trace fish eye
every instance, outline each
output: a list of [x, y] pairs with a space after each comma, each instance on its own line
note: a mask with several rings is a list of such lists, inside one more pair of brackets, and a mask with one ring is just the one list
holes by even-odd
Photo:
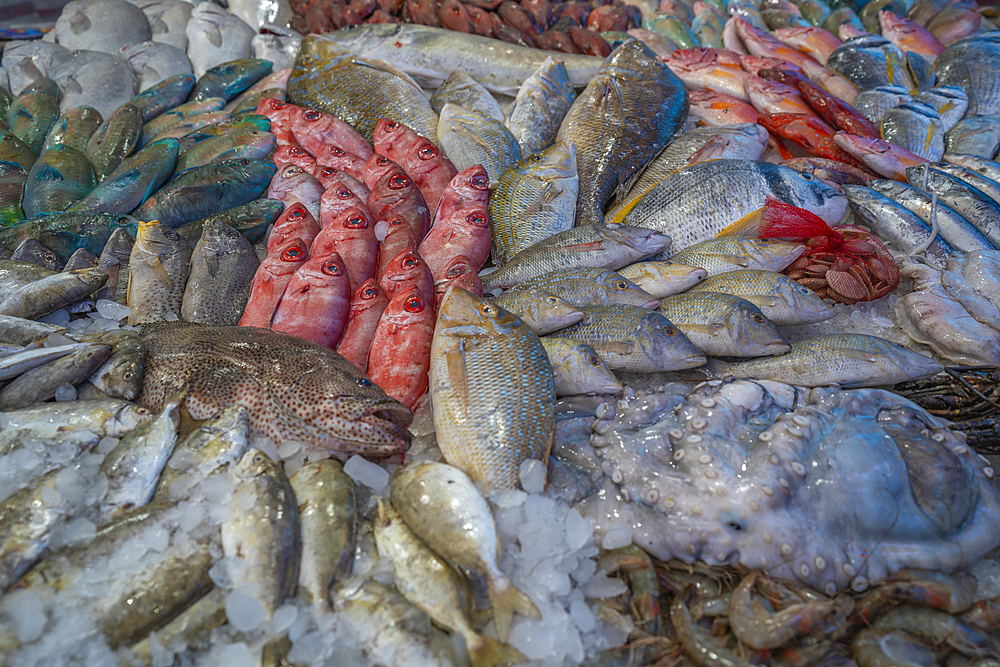
[[389, 121], [384, 124], [384, 129], [389, 130], [394, 130], [399, 128], [399, 124], [397, 122], [393, 121]]
[[274, 100], [271, 104], [274, 108], [279, 109], [285, 108], [287, 105], [286, 103], [276, 100]]
[[45, 253], [43, 256], [43, 260], [48, 262], [52, 262], [56, 261], [57, 257], [54, 253]]
[[353, 194], [348, 188], [343, 188], [339, 190], [338, 189], [337, 194], [338, 198], [343, 199], [347, 199], [352, 198]]
[[534, 154], [528, 158], [535, 163], [541, 162], [543, 160], [543, 156], [539, 154]]
[[303, 251], [300, 247], [296, 246], [295, 247], [289, 248], [283, 252], [281, 258], [285, 261], [296, 261], [300, 260], [303, 256]]
[[765, 323], [766, 319], [762, 314], [755, 313], [750, 316], [751, 320], [756, 323], [761, 324]]
[[380, 155], [376, 160], [376, 164], [383, 166], [389, 165], [390, 161], [387, 157], [383, 156]]
[[346, 155], [346, 152], [342, 149], [338, 147], [334, 147], [331, 151], [335, 156], [341, 157]]
[[306, 155], [305, 151], [299, 148], [295, 147], [291, 147], [289, 152], [293, 155], [297, 156], [301, 156]]
[[482, 314], [489, 316], [493, 316], [497, 314], [497, 309], [489, 304], [483, 304], [480, 309]]
[[470, 179], [470, 184], [474, 189], [484, 190], [488, 189], [488, 177], [485, 175], [479, 174]]
[[808, 288], [804, 286], [800, 286], [798, 291], [802, 294], [807, 295], [812, 291]]
[[596, 366], [600, 366], [602, 362], [601, 362], [600, 358], [595, 355], [589, 355], [585, 358], [591, 365]]
[[424, 305], [422, 299], [414, 296], [407, 300], [405, 306], [405, 310], [409, 312], [419, 312], [423, 310]]
[[128, 381], [132, 380], [135, 376], [134, 372], [129, 371], [123, 374], [122, 377], [124, 380]]
[[136, 409], [136, 413], [140, 415], [147, 415], [151, 414], [150, 410], [147, 409], [143, 407], [140, 407]]
[[438, 156], [438, 152], [435, 146], [430, 145], [426, 145], [419, 150], [418, 155], [421, 160], [428, 160]]
[[669, 337], [673, 337], [677, 335], [677, 331], [674, 327], [665, 326], [661, 328], [662, 333]]
[[293, 164], [289, 164], [283, 172], [283, 177], [288, 177], [297, 175], [304, 172], [302, 168], [297, 165]]
[[485, 226], [487, 222], [486, 216], [481, 213], [476, 212], [469, 215], [466, 218], [467, 221], [478, 226]]
[[557, 305], [559, 301], [560, 300], [556, 297], [554, 296], [550, 296], [546, 298], [546, 302], [550, 304], [551, 305]]
[[628, 289], [629, 286], [627, 281], [623, 280], [620, 280], [615, 282], [615, 287], [620, 290], [624, 290]]
[[414, 257], [406, 257], [402, 262], [402, 266], [406, 268], [412, 268], [418, 265], [418, 260]]
[[340, 266], [336, 261], [331, 261], [322, 266], [322, 273], [326, 274], [331, 276], [338, 277], [343, 275], [343, 271]]
[[306, 120], [313, 121], [319, 120], [322, 116], [321, 112], [315, 110], [309, 109], [304, 112], [303, 116]]
[[333, 175], [336, 171], [336, 169], [329, 167], [325, 167], [327, 168], [322, 169], [322, 174], [325, 176], [329, 176]]
[[398, 174], [390, 180], [389, 185], [391, 189], [399, 189], [407, 187], [410, 185], [410, 181], [408, 177], [402, 174]]
[[296, 207], [291, 210], [286, 216], [286, 220], [298, 220], [304, 217], [304, 210]]
[[371, 387], [372, 383], [369, 379], [365, 378], [357, 378], [356, 382], [359, 386], [364, 387]]
[[361, 295], [363, 299], [371, 299], [376, 297], [378, 292], [374, 287], [370, 286], [363, 291]]
[[468, 272], [465, 264], [459, 264], [448, 269], [446, 273], [446, 278], [453, 279], [463, 275]]
[[349, 218], [344, 222], [344, 226], [350, 228], [367, 228], [367, 220], [362, 216], [358, 215], [354, 215]]
[[811, 174], [800, 172], [799, 176], [805, 180], [810, 181], [814, 180], [814, 176]]
[[391, 218], [388, 222], [388, 226], [393, 227], [398, 226], [404, 224], [404, 219], [398, 216]]

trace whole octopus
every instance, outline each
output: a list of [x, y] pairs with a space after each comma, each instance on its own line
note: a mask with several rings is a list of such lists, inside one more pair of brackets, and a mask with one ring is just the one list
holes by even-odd
[[906, 567], [949, 571], [972, 565], [999, 544], [1000, 497], [989, 462], [966, 445], [964, 435], [949, 430], [948, 424], [901, 396], [879, 389], [841, 390], [836, 387], [807, 390], [769, 381], [711, 381], [694, 388], [676, 382], [650, 391], [629, 391], [616, 404], [569, 398], [558, 403], [553, 487], [576, 502], [581, 513], [594, 519], [605, 546], [632, 542], [660, 559], [702, 560], [711, 564], [740, 564], [804, 583], [831, 594], [850, 586], [859, 591]]

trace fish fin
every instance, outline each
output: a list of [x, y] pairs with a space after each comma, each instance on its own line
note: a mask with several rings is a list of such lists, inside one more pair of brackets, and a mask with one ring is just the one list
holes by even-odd
[[217, 253], [212, 252], [207, 254], [205, 258], [206, 263], [209, 275], [214, 278], [219, 274], [219, 257]]
[[687, 164], [693, 164], [721, 158], [725, 156], [725, 149], [729, 146], [730, 142], [729, 138], [721, 135], [715, 135], [699, 149], [688, 158]]
[[90, 29], [92, 24], [89, 18], [82, 11], [78, 11], [69, 19], [69, 24], [71, 31], [74, 35], [79, 35]]
[[515, 648], [484, 635], [471, 634], [466, 640], [470, 660], [473, 667], [495, 667], [502, 665], [517, 664], [529, 660], [525, 655]]
[[403, 79], [414, 87], [424, 96], [423, 90], [414, 78], [402, 70], [387, 62], [381, 61], [373, 62], [359, 57], [355, 57], [351, 60], [357, 65], [363, 66], [393, 74]]
[[764, 206], [743, 216], [720, 231], [715, 237], [733, 236], [756, 237], [764, 210]]
[[570, 250], [574, 252], [593, 251], [600, 250], [604, 247], [603, 241], [595, 241], [591, 242], [561, 246], [558, 250]]
[[861, 361], [868, 363], [876, 363], [878, 360], [878, 354], [870, 351], [851, 348], [841, 348], [835, 351], [840, 356]]
[[72, 94], [79, 94], [83, 93], [83, 89], [74, 76], [71, 75], [60, 81], [62, 90]]
[[221, 47], [223, 41], [221, 32], [218, 26], [214, 24], [208, 24], [204, 31], [208, 40], [213, 46], [217, 48]]
[[502, 641], [506, 641], [509, 636], [514, 614], [518, 613], [531, 618], [540, 619], [541, 615], [536, 605], [523, 593], [519, 590], [508, 580], [503, 588], [491, 578], [488, 591], [495, 622], [497, 634]]
[[715, 335], [725, 328], [723, 325], [717, 324], [685, 323], [682, 325], [676, 325], [685, 333], [689, 332], [707, 335]]
[[[647, 194], [664, 180], [670, 176], [670, 174], [652, 185], [642, 193], [623, 206], [615, 215], [611, 222], [614, 223], [622, 223], [624, 219]], [[634, 184], [641, 175], [642, 170], [639, 170], [625, 181], [617, 188], [615, 193], [616, 201], [621, 201], [625, 199]]]
[[750, 302], [759, 308], [777, 308], [780, 304], [780, 300], [773, 296], [759, 295], [739, 295], [740, 297]]
[[635, 341], [587, 341], [598, 353], [605, 352], [616, 354], [621, 354], [626, 355], [631, 354], [635, 346]]
[[563, 191], [559, 186], [550, 181], [535, 200], [518, 215], [519, 218], [524, 218], [531, 215], [545, 211], [558, 197]]
[[455, 392], [460, 400], [457, 401], [462, 414], [463, 420], [469, 416], [466, 413], [469, 395], [467, 379], [467, 367], [465, 361], [465, 341], [459, 341], [457, 348], [454, 352], [447, 354], [448, 375]]
[[170, 277], [169, 274], [159, 258], [154, 258], [153, 262], [150, 265], [151, 270], [158, 280], [167, 287], [171, 289], [173, 288], [173, 282]]
[[467, 139], [481, 146], [489, 152], [492, 152], [490, 144], [486, 141], [474, 131], [467, 126], [464, 122], [458, 121], [454, 127], [454, 131]]
[[65, 180], [61, 173], [60, 174], [56, 168], [48, 164], [44, 164], [37, 170], [33, 176], [33, 180], [36, 182], [52, 182]]

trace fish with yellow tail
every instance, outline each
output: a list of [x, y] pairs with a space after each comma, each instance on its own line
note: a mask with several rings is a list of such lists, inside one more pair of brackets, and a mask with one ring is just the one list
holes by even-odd
[[430, 386], [438, 444], [447, 462], [465, 472], [489, 494], [516, 488], [520, 464], [529, 458], [547, 462], [555, 430], [555, 393], [551, 366], [538, 336], [517, 316], [456, 286], [446, 294], [439, 311], [431, 347]]

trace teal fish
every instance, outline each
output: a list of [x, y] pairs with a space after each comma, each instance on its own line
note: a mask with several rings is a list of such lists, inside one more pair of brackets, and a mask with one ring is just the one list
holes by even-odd
[[145, 143], [156, 138], [160, 134], [196, 115], [212, 112], [219, 111], [224, 107], [225, 103], [222, 98], [211, 98], [193, 102], [188, 102], [174, 107], [143, 124], [140, 142]]
[[113, 232], [122, 227], [134, 237], [137, 229], [137, 219], [122, 214], [94, 211], [92, 212], [61, 212], [35, 219], [25, 220], [7, 228], [0, 229], [0, 244], [13, 248], [25, 238], [35, 238], [65, 261], [79, 248], [84, 248], [95, 254], [100, 254]]
[[92, 163], [99, 182], [118, 167], [137, 147], [143, 123], [141, 112], [133, 105], [126, 103], [117, 109], [98, 129], [89, 140], [87, 146], [87, 155]]
[[256, 159], [263, 159], [271, 153], [275, 146], [275, 136], [269, 132], [232, 132], [219, 136], [209, 138], [192, 146], [178, 157], [175, 169], [177, 173], [193, 167], [203, 166], [215, 161], [241, 158]]
[[171, 227], [177, 227], [185, 223], [217, 213], [225, 209], [247, 203], [261, 196], [267, 188], [276, 170], [274, 163], [249, 159], [238, 159], [211, 163], [203, 167], [196, 167], [174, 177], [149, 198], [136, 212], [136, 216], [143, 220], [158, 220]]
[[28, 172], [17, 163], [0, 160], [0, 227], [6, 227], [24, 218], [22, 203], [25, 183], [27, 179]]
[[691, 31], [696, 37], [700, 45], [709, 48], [725, 48], [722, 34], [726, 21], [719, 13], [704, 9], [695, 16], [691, 26]]
[[223, 63], [207, 70], [196, 82], [188, 100], [194, 102], [215, 97], [221, 97], [227, 102], [233, 99], [262, 78], [270, 73], [272, 69], [272, 64], [269, 60], [255, 59], [242, 59]]
[[135, 96], [131, 102], [141, 113], [143, 122], [147, 123], [164, 112], [181, 104], [187, 99], [195, 83], [195, 77], [190, 74], [180, 74], [163, 80]]
[[99, 111], [89, 106], [81, 106], [70, 110], [60, 116], [47, 134], [45, 141], [42, 147], [43, 152], [58, 145], [67, 145], [85, 154], [88, 141], [102, 123], [103, 119]]
[[23, 168], [26, 172], [30, 169], [37, 157], [37, 153], [31, 150], [27, 144], [9, 131], [0, 133], [0, 160], [12, 162]]
[[269, 226], [274, 222], [284, 209], [284, 204], [281, 200], [265, 198], [261, 198], [240, 206], [234, 207], [200, 220], [196, 220], [178, 227], [176, 231], [192, 246], [197, 242], [202, 233], [203, 225], [210, 220], [216, 219], [224, 222], [244, 235], [250, 243], [255, 243], [261, 239]]
[[88, 194], [96, 185], [95, 172], [90, 162], [82, 152], [66, 145], [59, 145], [54, 148], [41, 154], [28, 173], [24, 195], [23, 206], [25, 215], [30, 218], [45, 214], [62, 211]]
[[33, 153], [38, 154], [49, 131], [59, 115], [60, 90], [54, 81], [45, 77], [37, 79], [17, 96], [10, 106], [7, 117], [7, 122], [11, 133], [21, 139]]
[[248, 96], [229, 111], [233, 118], [237, 118], [248, 115], [255, 115], [257, 108], [262, 100], [267, 99], [275, 99], [281, 102], [286, 102], [287, 94], [283, 88], [271, 88], [263, 90], [257, 91]]
[[642, 28], [665, 36], [672, 40], [680, 49], [693, 48], [700, 46], [698, 38], [689, 26], [685, 24], [683, 20], [670, 13], [657, 11], [642, 19]]
[[174, 139], [164, 139], [150, 143], [137, 153], [125, 159], [119, 166], [106, 176], [102, 182], [85, 197], [67, 209], [69, 211], [101, 211], [126, 214], [134, 210], [139, 206], [168, 179], [173, 172], [178, 153], [178, 141]]

